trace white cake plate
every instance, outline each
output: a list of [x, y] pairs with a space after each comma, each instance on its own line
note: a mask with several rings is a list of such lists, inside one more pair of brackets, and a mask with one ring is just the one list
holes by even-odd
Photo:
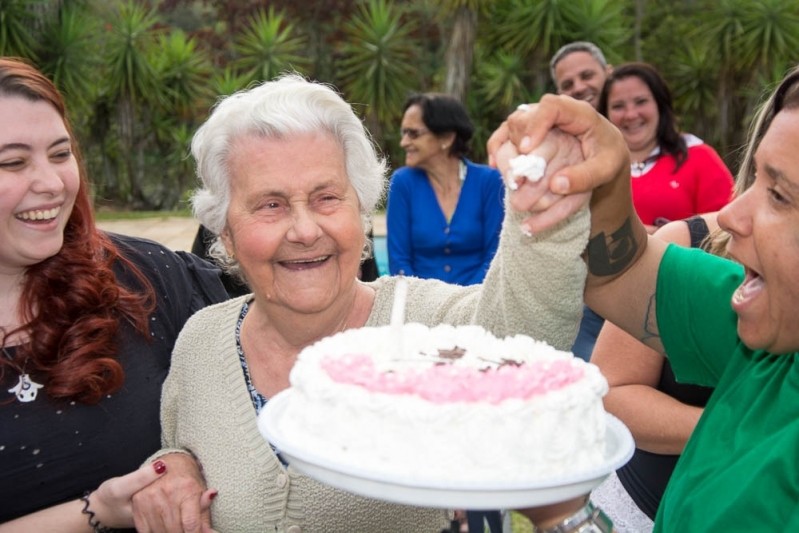
[[281, 419], [292, 391], [288, 389], [271, 398], [259, 416], [258, 426], [263, 436], [278, 449], [291, 466], [320, 482], [363, 496], [403, 504], [428, 507], [481, 510], [496, 509], [518, 509], [560, 502], [586, 494], [599, 485], [611, 473], [626, 463], [631, 457], [635, 448], [633, 438], [624, 423], [607, 413], [605, 462], [591, 470], [557, 478], [521, 480], [508, 483], [500, 480], [478, 484], [441, 480], [437, 482], [415, 480], [401, 476], [375, 472], [325, 458], [317, 451], [324, 446], [308, 449], [299, 442], [290, 442], [281, 433]]

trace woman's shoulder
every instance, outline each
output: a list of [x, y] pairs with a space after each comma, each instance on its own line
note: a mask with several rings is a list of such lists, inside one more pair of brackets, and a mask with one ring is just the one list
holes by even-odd
[[[221, 279], [221, 271], [217, 266], [193, 254], [183, 251], [174, 251], [159, 243], [148, 239], [113, 233], [106, 233], [116, 247], [120, 255], [136, 267], [157, 289], [162, 286], [171, 291], [178, 290], [189, 290], [201, 294], [205, 304], [225, 300], [228, 296]], [[118, 277], [124, 284], [133, 278], [125, 265], [118, 264], [115, 268]]]
[[221, 302], [209, 305], [197, 311], [187, 322], [185, 328], [199, 329], [209, 331], [216, 328], [221, 324], [226, 324], [225, 319], [227, 317], [233, 316], [240, 312], [245, 301], [251, 298], [251, 295], [245, 295], [226, 300]]
[[690, 133], [685, 133], [681, 135], [685, 141], [689, 156], [689, 157], [711, 157], [714, 159], [721, 159], [717, 151], [709, 144], [708, 144], [702, 139]]
[[501, 183], [501, 175], [498, 169], [488, 165], [474, 162], [468, 159], [463, 159], [466, 163], [469, 175], [473, 174], [485, 178], [500, 178]]
[[407, 166], [403, 166], [398, 168], [392, 173], [391, 182], [398, 181], [421, 179], [425, 179], [427, 176], [424, 170], [418, 168]]

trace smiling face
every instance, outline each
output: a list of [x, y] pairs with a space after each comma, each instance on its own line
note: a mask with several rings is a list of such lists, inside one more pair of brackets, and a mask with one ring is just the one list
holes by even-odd
[[402, 136], [400, 141], [400, 145], [406, 153], [405, 164], [407, 166], [426, 169], [435, 163], [436, 159], [450, 157], [447, 149], [441, 147], [451, 145], [454, 133], [449, 134], [446, 138], [432, 134], [423, 121], [423, 111], [419, 105], [411, 105], [404, 113], [401, 125]]
[[799, 110], [784, 110], [777, 114], [763, 138], [755, 155], [756, 176], [754, 184], [745, 192], [722, 210], [719, 216], [719, 224], [732, 235], [727, 248], [731, 256], [746, 267], [746, 278], [732, 298], [732, 305], [738, 316], [738, 333], [748, 347], [778, 353], [799, 351], [799, 284], [796, 279], [799, 268], [799, 160], [795, 148], [799, 141]]
[[596, 108], [602, 88], [607, 77], [609, 69], [602, 66], [588, 51], [575, 51], [562, 58], [556, 65], [554, 69], [556, 87], [558, 93], [570, 96], [576, 99], [586, 101]]
[[657, 130], [659, 122], [659, 113], [657, 104], [650, 89], [645, 82], [636, 76], [630, 76], [613, 82], [608, 94], [608, 119], [619, 128], [630, 150], [635, 158], [635, 152], [640, 152], [644, 157], [657, 146]]
[[58, 253], [62, 246], [64, 229], [70, 215], [79, 189], [80, 181], [77, 162], [72, 152], [71, 140], [61, 116], [53, 106], [44, 101], [33, 101], [17, 96], [1, 96], [0, 101], [0, 186], [0, 267], [4, 272], [15, 272], [40, 262]]
[[329, 134], [295, 134], [282, 140], [246, 135], [234, 140], [229, 158], [231, 195], [226, 226], [221, 236], [229, 254], [236, 258], [260, 305], [285, 309], [304, 314], [324, 311], [354, 290], [365, 238], [360, 216], [358, 198], [347, 177], [343, 149]]

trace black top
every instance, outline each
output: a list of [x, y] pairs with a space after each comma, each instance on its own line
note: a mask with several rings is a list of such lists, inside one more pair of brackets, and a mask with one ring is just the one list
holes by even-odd
[[[680, 455], [664, 455], [651, 453], [637, 448], [631, 460], [617, 472], [620, 481], [637, 506], [653, 520], [667, 484]], [[665, 359], [657, 389], [682, 402], [693, 406], [704, 407], [709, 399], [713, 389], [701, 386], [681, 384], [676, 381], [670, 362]], [[700, 248], [703, 240], [710, 232], [703, 218], [697, 216], [686, 220], [691, 236], [691, 247]]]
[[[87, 490], [93, 490], [106, 479], [128, 473], [138, 468], [145, 459], [160, 448], [159, 404], [162, 384], [168, 372], [172, 348], [183, 325], [194, 312], [206, 305], [228, 299], [216, 268], [191, 254], [171, 251], [152, 241], [117, 235], [110, 235], [123, 255], [130, 259], [152, 283], [157, 299], [157, 307], [150, 321], [151, 341], [142, 337], [126, 322], [121, 326], [119, 359], [125, 371], [125, 381], [122, 388], [96, 405], [85, 405], [74, 402], [56, 401], [47, 396], [46, 388], [40, 389], [34, 402], [21, 403], [6, 391], [17, 383], [18, 375], [7, 371], [0, 387], [0, 523], [60, 503], [78, 498]], [[134, 277], [118, 264], [114, 271], [120, 284], [135, 288]], [[42, 382], [32, 373], [32, 380]]]

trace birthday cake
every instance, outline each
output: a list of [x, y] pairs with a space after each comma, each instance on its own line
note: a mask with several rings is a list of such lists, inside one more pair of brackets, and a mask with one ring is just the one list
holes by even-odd
[[477, 326], [439, 326], [432, 328], [412, 323], [403, 326], [353, 329], [322, 340], [302, 351], [290, 375], [291, 387], [279, 428], [282, 438], [303, 446], [339, 465], [351, 465], [354, 469], [427, 482], [472, 483], [528, 481], [562, 476], [587, 470], [602, 463], [604, 457], [606, 416], [601, 402], [608, 385], [596, 366], [522, 335], [499, 339]]

